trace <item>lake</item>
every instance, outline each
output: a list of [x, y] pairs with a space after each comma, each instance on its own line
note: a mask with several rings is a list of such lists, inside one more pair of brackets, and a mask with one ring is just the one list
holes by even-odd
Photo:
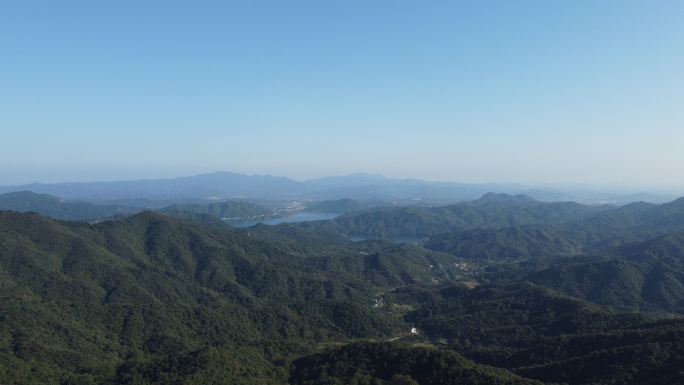
[[270, 225], [275, 225], [286, 222], [290, 223], [295, 222], [299, 222], [323, 220], [333, 219], [341, 214], [329, 213], [298, 213], [300, 214], [295, 214], [285, 217], [263, 220], [250, 221], [238, 222], [228, 222], [231, 226], [238, 227], [250, 227], [255, 225], [259, 223]]

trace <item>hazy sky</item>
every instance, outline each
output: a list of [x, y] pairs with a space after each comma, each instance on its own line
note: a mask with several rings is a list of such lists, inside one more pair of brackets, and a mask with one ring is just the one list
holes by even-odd
[[249, 1], [1, 1], [0, 11], [0, 185], [28, 183], [176, 177], [223, 170], [249, 174], [271, 174], [301, 179], [358, 172], [377, 173], [392, 177], [465, 182], [580, 183], [619, 183], [645, 185], [684, 185], [684, 1], [332, 1]]

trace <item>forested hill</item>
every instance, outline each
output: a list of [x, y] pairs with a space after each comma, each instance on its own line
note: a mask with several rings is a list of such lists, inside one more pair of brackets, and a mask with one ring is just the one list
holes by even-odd
[[586, 219], [608, 208], [605, 207], [593, 207], [570, 202], [556, 202], [550, 203], [535, 201], [526, 196], [509, 196], [505, 194], [487, 194], [477, 201], [461, 203], [444, 207], [430, 208], [410, 207], [395, 209], [377, 209], [356, 214], [342, 215], [333, 221], [351, 234], [364, 234], [384, 237], [404, 235], [432, 236], [437, 234], [475, 229], [494, 229], [506, 227], [540, 224], [546, 225]]
[[525, 277], [529, 281], [546, 286], [575, 297], [629, 311], [664, 311], [684, 314], [684, 233], [676, 233], [660, 237], [638, 244], [614, 249], [604, 255], [604, 260], [583, 263], [573, 262], [560, 263]]
[[290, 379], [291, 385], [326, 384], [391, 384], [410, 385], [425, 384], [446, 385], [469, 384], [495, 385], [513, 384], [517, 385], [534, 384], [542, 385], [541, 382], [525, 379], [504, 370], [477, 364], [453, 352], [423, 347], [413, 348], [409, 345], [386, 343], [356, 343], [300, 359], [294, 362], [295, 369]]
[[[528, 384], [537, 381], [578, 385], [602, 383], [684, 383], [684, 320], [666, 311], [676, 311], [684, 294], [675, 285], [683, 283], [680, 233], [617, 248], [595, 260], [586, 255], [582, 262], [545, 258], [547, 270], [508, 272], [513, 264], [495, 264], [492, 270], [478, 269], [478, 275], [462, 272], [464, 260], [451, 254], [435, 252], [413, 244], [397, 244], [385, 239], [351, 242], [329, 226], [285, 224], [236, 229], [203, 219], [184, 220], [149, 211], [123, 218], [95, 223], [56, 220], [34, 213], [0, 211], [0, 383], [5, 384], [239, 384], [454, 383], [455, 379], [469, 383]], [[507, 286], [478, 282], [480, 272], [493, 280], [498, 272], [552, 286], [557, 279], [565, 283], [553, 288], [520, 281]], [[638, 206], [625, 209], [639, 216], [657, 207], [662, 214], [650, 216], [646, 223], [657, 223], [679, 212], [670, 206]], [[530, 217], [538, 202], [505, 202], [530, 209], [521, 217]], [[659, 314], [615, 311], [618, 306], [641, 311], [649, 305]], [[467, 207], [478, 210], [502, 204], [491, 202]], [[567, 294], [609, 304], [610, 308], [571, 297]], [[399, 337], [408, 343], [378, 343]], [[459, 282], [467, 278], [470, 289]], [[621, 274], [611, 275], [616, 265]]]
[[533, 203], [538, 201], [528, 195], [522, 194], [512, 195], [501, 193], [495, 193], [491, 192], [486, 194], [485, 194], [479, 199], [472, 201], [466, 202], [466, 204], [477, 206], [489, 203]]
[[605, 210], [579, 220], [554, 223], [547, 225], [538, 224], [534, 225], [493, 229], [476, 229], [468, 231], [455, 231], [434, 236], [425, 245], [428, 249], [456, 254], [465, 258], [524, 258], [563, 255], [574, 255], [584, 252], [604, 252], [618, 246], [624, 246], [667, 234], [684, 231], [684, 197], [666, 204], [656, 205], [644, 203], [635, 203], [611, 210]]
[[99, 205], [82, 202], [66, 202], [58, 197], [45, 194], [38, 194], [28, 191], [23, 191], [19, 192], [13, 192], [0, 195], [0, 210], [12, 210], [22, 212], [26, 212], [30, 211], [35, 212], [58, 219], [71, 220], [91, 220], [109, 217], [118, 214], [127, 214], [140, 212], [142, 209], [133, 207], [117, 205]]
[[684, 383], [684, 373], [680, 370], [684, 364], [684, 318], [656, 321], [644, 314], [620, 313], [556, 293], [549, 289], [527, 283], [508, 286], [487, 285], [468, 290], [458, 287], [444, 288], [432, 299], [423, 300], [421, 308], [407, 315], [407, 320], [414, 323], [422, 332], [475, 362], [505, 368], [521, 376], [551, 383], [584, 384], [651, 384]]
[[[135, 214], [143, 211], [144, 207], [119, 205], [103, 205], [84, 202], [66, 202], [59, 197], [43, 194], [37, 194], [27, 191], [7, 193], [0, 195], [0, 210], [9, 210], [23, 212], [36, 212], [55, 219], [68, 220], [99, 220], [123, 214]], [[182, 217], [192, 217], [187, 214], [202, 215], [210, 215], [219, 219], [235, 220], [256, 219], [267, 219], [276, 216], [273, 211], [264, 207], [244, 202], [234, 201], [228, 201], [204, 204], [173, 204], [155, 210], [171, 216]], [[159, 203], [142, 200], [142, 203], [148, 204]]]
[[157, 210], [160, 212], [169, 212], [173, 211], [188, 212], [195, 214], [208, 214], [220, 219], [233, 220], [258, 219], [266, 219], [274, 217], [275, 213], [271, 210], [261, 206], [239, 201], [226, 201], [226, 202], [206, 204], [207, 205], [193, 204], [176, 204]]
[[[4, 369], [0, 376], [2, 383], [54, 383], [77, 384], [104, 383], [168, 383], [194, 381], [198, 383], [282, 383], [288, 369], [271, 357], [303, 354], [320, 342], [395, 335], [400, 320], [370, 306], [385, 284], [404, 285], [410, 282], [430, 281], [429, 264], [450, 264], [430, 251], [376, 242], [354, 244], [352, 249], [311, 236], [316, 243], [297, 246], [296, 242], [278, 242], [265, 235], [222, 227], [209, 227], [147, 211], [125, 219], [92, 225], [84, 222], [60, 222], [34, 213], [0, 212], [0, 329], [6, 337], [0, 340], [0, 361]], [[287, 240], [287, 231], [277, 236]], [[298, 235], [312, 230], [298, 229]]]

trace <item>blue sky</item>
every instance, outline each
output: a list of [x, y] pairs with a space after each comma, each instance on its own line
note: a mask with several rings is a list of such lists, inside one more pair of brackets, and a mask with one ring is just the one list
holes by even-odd
[[364, 172], [400, 178], [469, 182], [569, 183], [616, 183], [644, 186], [684, 186], [684, 1], [574, 1], [220, 1], [186, 2], [170, 1], [62, 2], [0, 1], [0, 185], [185, 176], [222, 170], [242, 173], [279, 175], [299, 179]]

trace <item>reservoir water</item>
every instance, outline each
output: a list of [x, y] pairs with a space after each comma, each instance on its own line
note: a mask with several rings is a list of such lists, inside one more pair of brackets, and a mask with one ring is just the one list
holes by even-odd
[[271, 225], [275, 225], [286, 222], [290, 223], [293, 222], [297, 222], [312, 221], [332, 219], [340, 215], [333, 213], [298, 213], [300, 214], [295, 214], [285, 217], [264, 220], [260, 220], [239, 222], [228, 222], [231, 226], [238, 227], [250, 227], [260, 223]]

